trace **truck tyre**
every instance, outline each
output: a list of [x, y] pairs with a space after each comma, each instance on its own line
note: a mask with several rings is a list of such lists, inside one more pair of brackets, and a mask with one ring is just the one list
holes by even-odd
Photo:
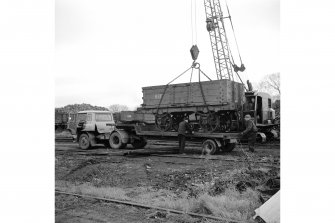
[[84, 150], [86, 150], [90, 148], [91, 146], [90, 142], [89, 137], [87, 134], [83, 133], [84, 134], [81, 134], [78, 141], [79, 145], [80, 148]]
[[112, 149], [121, 149], [125, 148], [127, 144], [122, 142], [122, 138], [120, 134], [117, 132], [115, 132], [111, 134], [109, 141], [109, 143]]
[[211, 139], [208, 139], [204, 141], [202, 145], [202, 154], [212, 155], [216, 153], [218, 147], [215, 141]]
[[236, 143], [228, 143], [222, 147], [222, 151], [225, 152], [229, 152], [233, 151], [236, 145]]
[[134, 148], [135, 149], [140, 149], [145, 147], [147, 143], [148, 142], [144, 139], [140, 139], [142, 140], [134, 140], [134, 143], [133, 141], [132, 145]]

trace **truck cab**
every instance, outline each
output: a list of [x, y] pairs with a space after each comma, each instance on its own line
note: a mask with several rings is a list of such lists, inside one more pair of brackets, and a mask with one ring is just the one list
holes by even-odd
[[71, 132], [73, 134], [77, 136], [77, 140], [81, 149], [87, 149], [91, 146], [102, 143], [109, 146], [109, 139], [110, 133], [115, 129], [115, 125], [111, 111], [104, 111], [88, 110], [86, 111], [81, 111], [77, 113], [70, 115], [70, 119], [68, 124], [68, 128]]
[[247, 114], [249, 114], [252, 118], [257, 126], [261, 126], [265, 125], [274, 124], [275, 115], [275, 111], [272, 107], [272, 100], [270, 95], [266, 93], [262, 92], [258, 92], [250, 91], [245, 93], [246, 101], [244, 105], [243, 106], [243, 117]]

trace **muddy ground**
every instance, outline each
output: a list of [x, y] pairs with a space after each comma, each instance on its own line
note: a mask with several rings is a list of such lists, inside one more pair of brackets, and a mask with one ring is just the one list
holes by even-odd
[[[76, 143], [68, 142], [55, 142], [55, 184], [57, 190], [96, 194], [104, 194], [103, 189], [111, 191], [107, 196], [115, 196], [120, 199], [129, 200], [150, 205], [182, 210], [190, 210], [197, 213], [250, 222], [255, 222], [252, 218], [254, 209], [258, 207], [279, 190], [280, 168], [280, 150], [278, 145], [269, 144], [257, 147], [254, 154], [242, 151], [248, 149], [240, 144], [234, 151], [213, 156], [201, 156], [201, 145], [189, 143], [186, 147], [186, 156], [181, 155], [177, 157], [146, 155], [123, 156], [123, 152], [132, 151], [131, 146], [124, 150], [117, 151], [99, 146], [86, 151], [80, 151]], [[151, 209], [135, 207], [56, 193], [55, 198], [55, 222], [165, 222], [216, 222], [215, 220], [168, 213]], [[207, 199], [212, 200], [228, 194], [232, 196], [229, 202], [244, 203], [237, 207], [226, 207], [222, 213], [218, 212], [215, 208], [202, 203]], [[177, 143], [156, 142], [147, 144], [146, 151], [157, 151], [170, 153], [177, 149]], [[250, 195], [250, 204], [244, 204], [248, 199]], [[188, 156], [196, 158], [205, 157], [204, 159], [192, 159]], [[245, 211], [240, 209], [246, 207]]]

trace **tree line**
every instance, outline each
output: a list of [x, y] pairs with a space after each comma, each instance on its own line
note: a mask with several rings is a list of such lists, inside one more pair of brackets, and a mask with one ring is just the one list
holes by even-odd
[[[270, 94], [273, 98], [273, 107], [279, 114], [280, 104], [280, 73], [278, 72], [279, 73], [274, 73], [266, 75], [261, 81], [255, 84], [255, 89], [261, 92], [265, 92]], [[89, 110], [98, 110], [116, 112], [125, 111], [129, 111], [130, 109], [127, 105], [117, 104], [113, 104], [107, 107], [97, 106], [92, 105], [84, 103], [80, 104], [72, 104], [61, 107], [55, 108], [55, 112], [58, 113], [75, 113], [80, 111]]]

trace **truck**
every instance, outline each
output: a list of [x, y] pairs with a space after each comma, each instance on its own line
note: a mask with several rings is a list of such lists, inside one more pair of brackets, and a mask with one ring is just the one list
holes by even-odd
[[109, 148], [109, 142], [110, 134], [115, 128], [115, 123], [113, 119], [112, 113], [108, 111], [86, 110], [87, 111], [82, 111], [75, 113], [70, 114], [70, 117], [68, 123], [68, 129], [72, 135], [75, 135], [80, 148], [84, 150], [88, 149], [92, 146], [94, 146], [97, 144], [103, 144]]

